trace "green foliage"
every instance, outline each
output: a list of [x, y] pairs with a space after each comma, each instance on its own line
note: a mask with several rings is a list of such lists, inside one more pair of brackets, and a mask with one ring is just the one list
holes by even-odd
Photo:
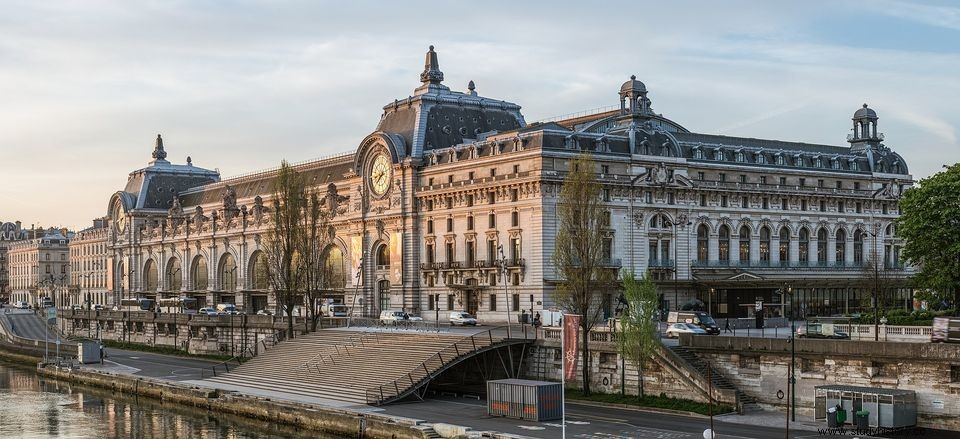
[[[684, 399], [670, 398], [662, 394], [658, 396], [651, 396], [649, 395], [638, 398], [633, 396], [625, 396], [617, 394], [610, 394], [594, 393], [587, 395], [578, 389], [573, 389], [569, 388], [565, 390], [565, 396], [570, 399], [590, 401], [611, 404], [620, 404], [633, 406], [658, 408], [696, 413], [706, 415], [710, 413], [710, 406], [707, 404]], [[734, 409], [727, 405], [715, 404], [712, 410], [714, 415], [734, 412]]]
[[952, 300], [955, 307], [960, 301], [960, 164], [954, 164], [943, 171], [920, 181], [918, 185], [904, 192], [900, 205], [902, 213], [897, 222], [897, 233], [905, 242], [903, 257], [921, 268], [915, 279], [917, 285], [930, 290], [922, 293], [921, 298], [930, 302], [951, 298], [949, 292], [953, 291]]
[[278, 304], [283, 305], [288, 318], [288, 335], [293, 336], [293, 307], [300, 302], [300, 291], [304, 282], [303, 258], [298, 250], [306, 234], [305, 217], [307, 210], [306, 186], [302, 175], [284, 160], [272, 184], [272, 205], [270, 214], [273, 226], [266, 236], [264, 250], [268, 260], [269, 270], [269, 280]]
[[[633, 273], [624, 270], [622, 274], [623, 293], [628, 306], [619, 317], [620, 331], [618, 338], [618, 350], [622, 356], [638, 366], [638, 371], [642, 370], [643, 366], [653, 355], [657, 351], [660, 341], [659, 333], [654, 322], [654, 316], [658, 307], [658, 291], [656, 286], [648, 276], [637, 279]], [[643, 395], [642, 375], [641, 371], [640, 384], [640, 394]]]
[[[945, 316], [953, 316], [956, 311], [951, 309], [940, 311], [914, 311], [912, 312], [901, 309], [897, 309], [879, 313], [881, 317], [887, 317], [887, 325], [902, 326], [931, 326], [934, 317]], [[873, 312], [861, 314], [858, 318], [850, 320], [853, 324], [875, 324]]]

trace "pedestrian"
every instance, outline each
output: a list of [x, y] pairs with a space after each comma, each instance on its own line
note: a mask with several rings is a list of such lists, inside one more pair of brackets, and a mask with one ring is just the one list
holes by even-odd
[[724, 333], [732, 332], [730, 326], [729, 322], [729, 318], [728, 317], [725, 321]]
[[535, 328], [539, 328], [541, 325], [541, 317], [539, 312], [537, 312], [533, 320], [533, 325]]
[[102, 343], [100, 345], [99, 343], [99, 348], [100, 364], [102, 365], [104, 361], [104, 351]]

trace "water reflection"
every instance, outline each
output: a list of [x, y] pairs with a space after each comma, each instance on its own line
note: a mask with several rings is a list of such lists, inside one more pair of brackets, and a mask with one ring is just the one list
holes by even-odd
[[0, 362], [0, 438], [129, 438], [323, 438], [334, 439], [338, 437], [299, 430], [285, 426], [173, 404], [166, 404], [152, 399], [121, 396], [99, 389], [40, 378], [31, 369]]

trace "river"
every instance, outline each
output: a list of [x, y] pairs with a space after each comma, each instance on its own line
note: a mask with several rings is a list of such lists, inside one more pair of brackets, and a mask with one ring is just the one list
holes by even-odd
[[334, 439], [338, 437], [236, 416], [216, 413], [196, 408], [165, 403], [152, 399], [115, 395], [101, 389], [57, 381], [39, 377], [31, 368], [0, 362], [0, 438], [265, 438], [319, 438]]

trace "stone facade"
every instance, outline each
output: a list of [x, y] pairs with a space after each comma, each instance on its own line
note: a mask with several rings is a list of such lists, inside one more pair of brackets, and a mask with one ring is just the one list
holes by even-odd
[[5, 303], [9, 302], [10, 286], [10, 267], [7, 255], [10, 245], [15, 242], [29, 238], [31, 230], [21, 229], [21, 221], [11, 222], [4, 222], [0, 221], [0, 303]]
[[70, 274], [68, 302], [61, 306], [81, 305], [85, 308], [89, 305], [99, 304], [108, 307], [113, 305], [113, 298], [107, 289], [108, 273], [107, 254], [108, 223], [105, 218], [94, 220], [93, 226], [76, 233], [69, 243]]
[[[875, 111], [865, 107], [856, 112], [849, 147], [697, 134], [653, 111], [645, 84], [633, 78], [619, 89], [620, 109], [575, 118], [527, 124], [517, 104], [480, 96], [472, 82], [463, 93], [445, 87], [435, 51], [429, 50], [420, 85], [411, 96], [385, 105], [378, 127], [351, 153], [294, 165], [329, 209], [335, 234], [331, 257], [345, 283], [327, 286], [329, 298], [349, 304], [356, 314], [372, 316], [385, 309], [402, 309], [430, 320], [459, 309], [477, 314], [481, 321], [515, 320], [520, 313], [554, 308], [553, 292], [558, 279], [552, 265], [558, 195], [571, 158], [586, 151], [592, 154], [610, 211], [604, 246], [608, 268], [652, 273], [664, 288], [663, 307], [670, 309], [698, 297], [718, 316], [748, 317], [756, 300], [764, 301], [768, 314], [785, 315], [790, 298], [801, 313], [853, 312], [865, 301], [860, 286], [864, 263], [883, 260], [892, 286], [910, 274], [898, 261], [900, 243], [893, 228], [899, 195], [913, 183], [903, 159], [883, 144]], [[274, 305], [265, 277], [262, 235], [269, 228], [273, 169], [224, 180], [214, 171], [169, 162], [159, 135], [149, 167], [131, 173], [126, 187], [109, 200], [108, 287], [115, 297], [192, 295], [208, 306], [227, 301], [250, 313]], [[605, 314], [613, 314], [617, 291], [603, 293]], [[909, 290], [891, 300], [902, 305]], [[777, 294], [788, 283], [794, 295]]]
[[74, 233], [63, 230], [52, 229], [45, 231], [38, 229], [31, 238], [18, 241], [10, 245], [7, 254], [10, 275], [11, 301], [16, 302], [23, 301], [33, 305], [39, 304], [41, 297], [50, 297], [57, 306], [67, 302], [69, 273], [69, 257], [68, 244]]

